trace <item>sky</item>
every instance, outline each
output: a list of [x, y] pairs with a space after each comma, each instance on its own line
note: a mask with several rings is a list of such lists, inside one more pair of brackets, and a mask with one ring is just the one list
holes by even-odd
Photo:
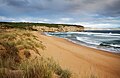
[[90, 27], [105, 28], [113, 28], [120, 27], [120, 0], [0, 0], [0, 21], [3, 22], [31, 22], [44, 23], [48, 23], [69, 24], [82, 25], [86, 27]]

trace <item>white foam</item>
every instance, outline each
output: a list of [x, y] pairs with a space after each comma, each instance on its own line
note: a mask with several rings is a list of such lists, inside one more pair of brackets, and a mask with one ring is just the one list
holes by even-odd
[[[112, 47], [101, 46], [99, 45], [103, 42], [111, 41], [114, 40], [112, 41], [116, 40], [120, 40], [120, 34], [106, 33], [101, 33], [87, 32], [58, 32], [54, 33], [47, 33], [47, 35], [52, 36], [53, 35], [58, 37], [62, 37], [60, 36], [65, 34], [66, 35], [61, 38], [66, 38], [70, 41], [75, 42], [73, 43], [79, 44], [84, 46], [88, 46], [89, 47], [98, 49], [107, 51], [111, 52], [120, 53], [120, 48], [113, 48], [116, 47], [120, 47], [120, 45], [114, 44], [108, 44]], [[77, 39], [75, 40], [73, 40], [71, 39], [71, 35], [75, 35], [73, 36], [72, 37], [73, 39]], [[57, 34], [61, 34], [62, 35], [57, 35]], [[78, 42], [79, 41], [81, 42]]]
[[76, 37], [76, 39], [85, 43], [96, 45], [100, 45], [101, 42], [100, 42], [93, 40], [89, 39], [91, 38], [85, 37]]
[[110, 46], [116, 47], [120, 47], [120, 45], [114, 44], [110, 44]]

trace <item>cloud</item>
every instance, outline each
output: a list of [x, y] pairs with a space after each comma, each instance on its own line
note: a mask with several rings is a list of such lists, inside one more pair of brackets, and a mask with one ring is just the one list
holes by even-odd
[[[120, 3], [120, 0], [0, 0], [0, 21], [21, 21], [26, 22], [24, 21], [33, 22], [39, 22], [56, 23], [67, 23], [76, 24], [80, 24], [80, 23], [88, 26], [90, 24], [91, 27], [94, 23], [95, 25], [100, 24], [97, 26], [104, 26], [104, 25], [108, 26], [108, 24], [113, 25], [111, 24], [118, 25], [120, 24], [120, 11], [119, 7]], [[86, 23], [88, 24], [85, 24]]]
[[15, 19], [14, 18], [10, 18], [2, 16], [0, 16], [0, 21], [14, 21]]
[[36, 22], [41, 23], [46, 23], [50, 21], [49, 19], [43, 18], [41, 18], [37, 17], [39, 18], [27, 17], [22, 17], [24, 18], [21, 17], [17, 18], [13, 18], [2, 16], [0, 16], [0, 21], [3, 22], [5, 21], [10, 22], [34, 22], [38, 23]]
[[73, 19], [71, 18], [60, 18], [59, 21], [65, 21], [63, 22], [71, 21]]
[[113, 1], [110, 5], [106, 6], [104, 11], [103, 14], [103, 15], [108, 16], [116, 17], [120, 16], [120, 6], [119, 8], [120, 4], [120, 0], [117, 0]]
[[12, 9], [15, 13], [16, 9], [17, 11], [19, 10], [24, 12], [28, 11], [33, 13], [34, 15], [34, 12], [41, 12], [43, 10], [51, 11], [55, 12], [57, 11], [62, 13], [63, 12], [72, 13], [76, 13], [80, 14], [89, 13], [87, 14], [92, 13], [99, 13], [104, 15], [108, 15], [115, 16], [120, 14], [120, 8], [119, 10], [120, 1], [118, 0], [0, 0], [0, 4], [2, 5], [4, 4], [5, 6], [3, 7], [11, 7], [11, 11]]
[[6, 5], [11, 6], [20, 7], [18, 6], [22, 7], [26, 6], [28, 4], [28, 0], [3, 0], [3, 3], [7, 4]]
[[112, 17], [120, 15], [120, 11], [119, 7], [120, 3], [120, 0], [71, 0], [72, 4], [71, 3], [71, 7], [69, 7], [69, 10], [72, 12], [80, 14], [82, 13], [83, 14], [100, 14], [104, 16], [114, 16]]

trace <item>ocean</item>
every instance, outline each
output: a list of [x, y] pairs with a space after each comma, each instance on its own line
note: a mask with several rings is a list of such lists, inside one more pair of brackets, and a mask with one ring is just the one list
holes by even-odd
[[79, 32], [53, 32], [55, 33], [51, 32], [46, 32], [46, 34], [50, 36], [54, 36], [67, 39], [70, 41], [71, 41], [77, 44], [89, 47], [98, 49], [110, 52], [119, 53], [120, 53], [120, 30], [85, 30], [87, 31]]

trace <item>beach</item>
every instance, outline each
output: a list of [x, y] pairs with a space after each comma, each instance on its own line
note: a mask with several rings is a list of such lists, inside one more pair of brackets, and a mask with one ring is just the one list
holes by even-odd
[[120, 0], [0, 0], [0, 78], [120, 78]]
[[67, 40], [62, 38], [53, 37], [53, 36], [40, 35], [40, 33], [34, 33], [35, 35], [39, 37], [39, 38], [43, 43], [46, 47], [46, 48], [43, 52], [42, 50], [42, 55], [43, 55], [47, 57], [51, 57], [57, 61], [63, 68], [67, 68], [68, 69], [78, 77], [76, 78], [82, 78], [82, 77], [84, 78], [89, 76], [90, 75], [94, 75], [99, 78], [120, 78], [120, 55], [118, 54], [111, 53], [104, 51], [91, 48], [90, 48], [83, 46], [78, 45]]

